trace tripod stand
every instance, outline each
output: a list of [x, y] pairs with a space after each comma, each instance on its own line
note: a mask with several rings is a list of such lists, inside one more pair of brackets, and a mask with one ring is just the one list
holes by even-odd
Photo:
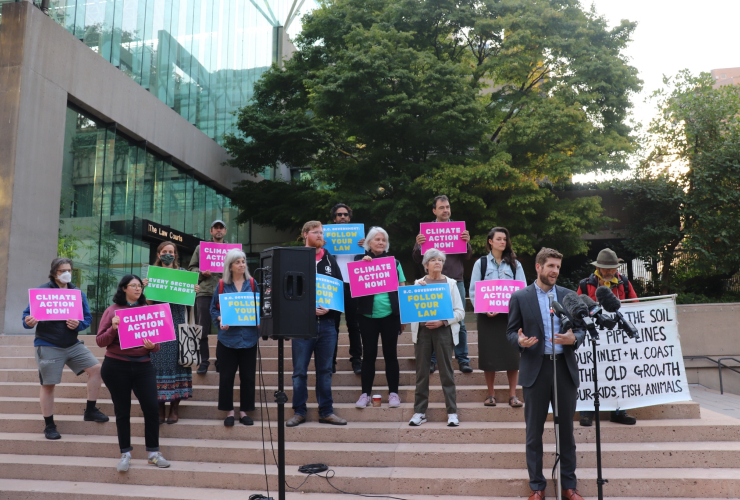
[[607, 479], [603, 479], [602, 474], [601, 449], [600, 426], [600, 401], [598, 381], [597, 356], [596, 342], [599, 338], [598, 335], [591, 334], [592, 353], [593, 363], [593, 377], [595, 393], [594, 400], [595, 423], [596, 445], [597, 475], [597, 481], [598, 499], [603, 500], [603, 485], [609, 481]]

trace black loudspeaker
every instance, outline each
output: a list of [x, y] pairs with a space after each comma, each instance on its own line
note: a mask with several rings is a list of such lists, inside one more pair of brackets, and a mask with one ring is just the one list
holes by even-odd
[[260, 309], [261, 336], [276, 339], [305, 338], [315, 338], [317, 334], [316, 309], [316, 249], [309, 247], [272, 247], [260, 253], [260, 266], [263, 278], [262, 297]]

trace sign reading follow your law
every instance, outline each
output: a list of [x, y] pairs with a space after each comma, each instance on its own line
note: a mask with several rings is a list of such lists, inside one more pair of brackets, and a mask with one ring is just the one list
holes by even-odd
[[208, 271], [218, 273], [223, 273], [224, 260], [228, 251], [235, 248], [241, 250], [243, 249], [241, 244], [216, 243], [202, 241], [200, 244], [199, 257], [199, 268], [201, 272]]
[[448, 284], [436, 284], [432, 285], [418, 285], [399, 287], [399, 300], [401, 324], [441, 320], [449, 320], [454, 318], [450, 288]]
[[467, 253], [467, 243], [461, 239], [462, 234], [465, 230], [465, 222], [435, 222], [431, 223], [420, 223], [420, 233], [425, 236], [426, 242], [420, 246], [422, 254], [432, 247], [440, 250], [447, 254], [462, 254]]
[[155, 305], [118, 310], [116, 314], [120, 319], [118, 330], [121, 349], [127, 349], [142, 346], [145, 338], [156, 344], [176, 340], [171, 311], [169, 304], [157, 304]]
[[394, 257], [385, 257], [371, 260], [372, 261], [359, 261], [348, 263], [349, 280], [351, 295], [353, 298], [398, 290], [399, 286], [398, 275]]
[[344, 282], [335, 278], [317, 273], [316, 278], [316, 305], [329, 309], [344, 312], [344, 292], [343, 290]]
[[[601, 411], [634, 408], [674, 402], [691, 400], [684, 364], [678, 329], [675, 301], [672, 297], [652, 301], [643, 299], [638, 303], [623, 303], [620, 312], [635, 325], [639, 333], [639, 340], [631, 339], [620, 329], [601, 331], [596, 350]], [[586, 343], [576, 351], [579, 366], [580, 382], [578, 393], [577, 411], [594, 410], [593, 358], [591, 340], [587, 337]]]
[[239, 292], [237, 293], [227, 293], [219, 295], [219, 301], [221, 313], [221, 320], [222, 324], [230, 326], [255, 326], [259, 325], [259, 315], [256, 313], [259, 311], [260, 297], [259, 293], [254, 294], [251, 292]]
[[509, 302], [512, 294], [516, 291], [526, 286], [524, 282], [515, 280], [488, 280], [476, 282], [474, 312], [477, 313], [509, 313]]
[[363, 248], [359, 246], [358, 242], [365, 238], [364, 224], [336, 224], [323, 226], [326, 247], [332, 255], [352, 255], [365, 253]]
[[42, 288], [40, 289], [29, 289], [29, 293], [30, 315], [39, 321], [84, 320], [81, 292], [79, 289], [56, 289]]
[[155, 266], [149, 266], [147, 276], [148, 284], [145, 290], [145, 296], [149, 300], [193, 306], [196, 294], [195, 289], [198, 278], [198, 273], [178, 270]]

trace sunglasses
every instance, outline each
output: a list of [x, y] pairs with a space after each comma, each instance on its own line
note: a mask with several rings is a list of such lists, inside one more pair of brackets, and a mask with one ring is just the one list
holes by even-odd
[[335, 213], [336, 217], [349, 217], [349, 213]]

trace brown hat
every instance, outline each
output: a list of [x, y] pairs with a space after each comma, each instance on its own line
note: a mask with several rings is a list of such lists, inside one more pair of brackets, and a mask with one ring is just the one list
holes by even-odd
[[620, 264], [623, 260], [618, 258], [615, 252], [611, 249], [605, 248], [599, 252], [596, 262], [590, 263], [598, 268], [609, 269], [614, 269], [618, 268]]

